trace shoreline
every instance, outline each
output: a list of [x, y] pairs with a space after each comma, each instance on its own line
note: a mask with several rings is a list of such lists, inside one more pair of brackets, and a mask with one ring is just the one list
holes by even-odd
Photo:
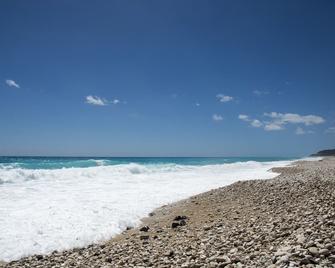
[[[311, 267], [318, 265], [322, 267], [335, 267], [335, 207], [335, 157], [326, 157], [318, 161], [295, 161], [293, 166], [273, 168], [272, 171], [280, 174], [273, 179], [260, 180], [239, 181], [227, 186], [208, 191], [154, 210], [150, 217], [144, 218], [141, 227], [126, 231], [103, 243], [90, 245], [86, 247], [57, 252], [44, 256], [38, 254], [7, 263], [3, 263], [1, 267], [143, 267], [287, 267], [291, 265]], [[323, 228], [330, 232], [327, 236]]]

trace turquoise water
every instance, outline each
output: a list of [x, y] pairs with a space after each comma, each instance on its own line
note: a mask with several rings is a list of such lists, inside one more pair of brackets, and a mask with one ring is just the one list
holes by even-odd
[[290, 157], [0, 157], [0, 168], [12, 168], [35, 169], [49, 169], [72, 168], [80, 168], [100, 166], [105, 166], [125, 164], [134, 163], [144, 165], [174, 164], [179, 165], [191, 165], [196, 166], [209, 165], [222, 164], [251, 161], [264, 162], [275, 161], [290, 160], [297, 159]]

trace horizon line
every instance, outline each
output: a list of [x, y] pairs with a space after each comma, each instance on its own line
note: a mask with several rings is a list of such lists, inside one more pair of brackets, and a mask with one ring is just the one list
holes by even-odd
[[207, 155], [202, 156], [196, 155], [198, 156], [96, 156], [98, 155], [84, 156], [72, 155], [68, 156], [56, 155], [0, 155], [0, 157], [41, 157], [62, 158], [112, 158], [210, 158], [237, 157], [235, 158], [242, 157], [259, 157], [257, 158], [267, 157], [306, 157], [311, 155], [299, 155], [301, 156], [293, 155], [282, 156], [275, 155], [257, 156], [253, 155], [249, 155], [229, 156], [228, 155], [222, 156], [205, 156]]

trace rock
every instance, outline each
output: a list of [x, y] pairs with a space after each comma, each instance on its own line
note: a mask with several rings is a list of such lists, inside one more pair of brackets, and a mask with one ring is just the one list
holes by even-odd
[[328, 260], [332, 262], [333, 263], [335, 263], [335, 255], [330, 255], [329, 257], [328, 255]]
[[304, 232], [308, 235], [310, 235], [313, 231], [310, 229], [308, 229]]
[[189, 218], [187, 216], [183, 215], [181, 216], [179, 215], [175, 217], [174, 220], [175, 221], [187, 220]]
[[185, 226], [186, 225], [186, 221], [184, 220], [180, 220], [179, 225], [181, 226]]
[[216, 262], [220, 263], [224, 263], [227, 264], [231, 263], [231, 261], [229, 257], [225, 255], [223, 256], [219, 256], [215, 258]]
[[306, 248], [313, 247], [317, 246], [316, 245], [314, 241], [311, 241], [306, 244]]
[[143, 232], [148, 232], [149, 228], [150, 230], [149, 226], [144, 226], [139, 229], [139, 230]]
[[309, 258], [303, 258], [302, 260], [301, 258], [300, 265], [306, 265], [310, 263], [310, 262]]
[[141, 235], [140, 238], [142, 240], [148, 240], [149, 239], [149, 235]]
[[206, 231], [210, 230], [212, 228], [209, 226], [205, 226], [202, 228]]
[[179, 226], [180, 226], [179, 222], [172, 222], [171, 228], [173, 228], [173, 229], [178, 227]]
[[164, 255], [170, 257], [172, 257], [174, 255], [174, 251], [172, 250], [167, 251]]
[[[214, 262], [210, 262], [209, 265], [210, 268], [214, 268], [218, 267], [218, 263], [213, 261]], [[224, 266], [219, 266], [222, 267]]]
[[275, 255], [277, 257], [285, 255], [290, 251], [290, 248], [288, 247], [283, 247], [279, 249], [275, 252], [274, 256]]
[[105, 260], [105, 262], [111, 263], [113, 259], [111, 258], [113, 257], [106, 257]]
[[287, 255], [283, 255], [285, 256], [282, 256], [278, 259], [276, 263], [280, 264], [284, 263], [288, 263], [289, 261], [289, 257]]
[[38, 260], [42, 260], [43, 259], [43, 255], [36, 255], [36, 259]]
[[305, 236], [302, 234], [298, 234], [297, 236], [296, 234], [297, 243], [302, 244], [304, 244], [306, 240]]
[[318, 256], [319, 255], [319, 251], [317, 247], [309, 247], [308, 249], [309, 253], [313, 256]]
[[320, 255], [328, 256], [330, 253], [330, 251], [328, 249], [324, 248], [325, 249], [321, 249], [319, 252]]
[[325, 246], [326, 249], [331, 250], [333, 247], [334, 246], [330, 243], [327, 243]]

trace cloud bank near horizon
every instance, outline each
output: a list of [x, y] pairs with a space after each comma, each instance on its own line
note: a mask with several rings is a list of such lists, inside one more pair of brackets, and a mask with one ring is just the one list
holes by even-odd
[[[284, 130], [286, 125], [291, 124], [296, 124], [305, 125], [305, 127], [309, 127], [309, 126], [321, 124], [325, 122], [325, 120], [323, 117], [315, 115], [301, 115], [293, 113], [284, 113], [273, 112], [269, 113], [264, 113], [263, 116], [267, 118], [262, 121], [258, 119], [253, 119], [249, 116], [241, 113], [238, 117], [241, 121], [247, 122], [253, 127], [257, 128], [262, 127], [266, 131], [275, 131]], [[312, 131], [305, 131], [300, 125], [296, 130], [296, 135], [302, 135], [308, 133], [312, 133]]]

